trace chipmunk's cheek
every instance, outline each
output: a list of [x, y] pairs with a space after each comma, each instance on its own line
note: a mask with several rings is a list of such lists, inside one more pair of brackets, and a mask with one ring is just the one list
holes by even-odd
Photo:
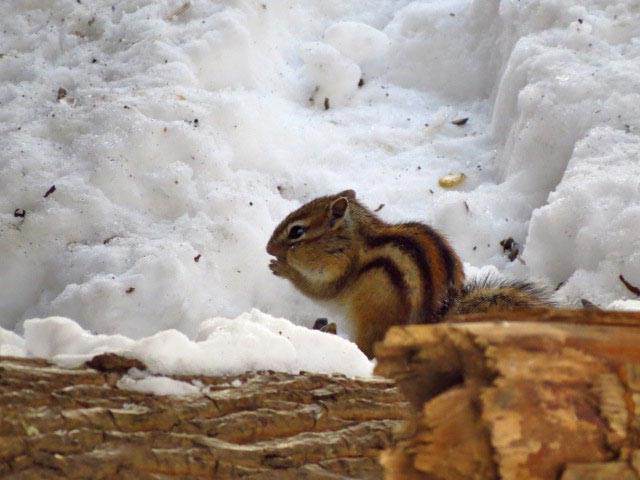
[[295, 257], [298, 253], [296, 244], [291, 244], [293, 245], [289, 245], [283, 253], [283, 258], [284, 260], [289, 262], [290, 263], [294, 261]]
[[284, 261], [288, 266], [301, 273], [306, 271], [308, 267], [308, 260], [301, 258], [296, 250], [288, 249]]

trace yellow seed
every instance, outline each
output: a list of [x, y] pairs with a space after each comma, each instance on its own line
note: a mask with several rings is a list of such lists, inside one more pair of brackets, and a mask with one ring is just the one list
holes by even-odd
[[170, 21], [175, 17], [185, 12], [191, 7], [191, 2], [187, 2], [175, 10], [165, 17], [165, 21]]
[[440, 178], [438, 182], [441, 187], [446, 188], [450, 188], [458, 185], [462, 183], [466, 179], [466, 175], [463, 173], [450, 173]]

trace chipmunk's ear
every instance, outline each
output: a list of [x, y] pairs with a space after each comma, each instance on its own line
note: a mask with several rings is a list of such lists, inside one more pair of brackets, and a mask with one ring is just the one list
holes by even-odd
[[330, 225], [332, 228], [342, 223], [344, 220], [345, 215], [349, 204], [348, 197], [342, 196], [330, 203], [329, 210]]
[[356, 193], [354, 190], [350, 189], [349, 189], [336, 194], [340, 197], [345, 197], [349, 199], [354, 200], [356, 199]]

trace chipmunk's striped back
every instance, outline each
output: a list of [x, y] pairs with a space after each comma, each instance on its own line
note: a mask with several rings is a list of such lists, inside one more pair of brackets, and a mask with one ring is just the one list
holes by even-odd
[[434, 229], [424, 224], [414, 222], [394, 225], [380, 225], [373, 230], [362, 228], [359, 232], [363, 240], [365, 256], [370, 258], [361, 269], [361, 274], [380, 267], [389, 278], [403, 300], [407, 304], [404, 309], [408, 314], [398, 323], [432, 323], [439, 320], [447, 311], [451, 298], [458, 295], [461, 291], [464, 278], [461, 262], [446, 239]]

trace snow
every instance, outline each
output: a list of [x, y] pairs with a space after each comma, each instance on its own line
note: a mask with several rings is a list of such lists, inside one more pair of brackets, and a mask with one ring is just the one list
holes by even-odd
[[177, 380], [162, 376], [149, 376], [137, 379], [129, 375], [125, 375], [117, 381], [117, 387], [121, 389], [134, 391], [144, 393], [151, 393], [157, 395], [199, 395], [203, 393], [203, 389], [193, 384]]
[[53, 359], [62, 366], [76, 366], [98, 354], [113, 351], [119, 351], [132, 346], [133, 341], [121, 335], [93, 335], [85, 330], [79, 325], [70, 319], [61, 317], [51, 317], [44, 319], [35, 319], [27, 320], [24, 324], [25, 349], [33, 356], [44, 358]]
[[636, 300], [618, 300], [611, 303], [607, 308], [622, 311], [640, 311], [640, 301]]
[[346, 21], [333, 24], [326, 29], [323, 35], [323, 41], [332, 46], [343, 55], [358, 64], [362, 65], [380, 58], [384, 56], [390, 46], [390, 41], [387, 35], [383, 32], [363, 23]]
[[[290, 1], [191, 1], [189, 9], [168, 19], [184, 2], [174, 0], [102, 2], [8, 0], [9, 17], [0, 31], [0, 308], [0, 354], [40, 355], [72, 364], [92, 352], [135, 348], [169, 370], [209, 358], [205, 344], [222, 350], [248, 368], [264, 368], [252, 348], [274, 342], [268, 361], [283, 368], [335, 368], [317, 339], [292, 333], [287, 342], [274, 333], [274, 319], [251, 323], [253, 308], [307, 327], [323, 315], [335, 320], [342, 335], [349, 329], [341, 315], [302, 297], [289, 284], [270, 275], [265, 245], [274, 226], [290, 211], [316, 196], [354, 187], [359, 197], [388, 221], [425, 220], [446, 234], [471, 270], [486, 268], [509, 276], [530, 277], [559, 289], [558, 296], [571, 304], [582, 298], [613, 308], [638, 308], [617, 275], [640, 286], [640, 12], [637, 1], [575, 0]], [[512, 236], [523, 248], [521, 259], [509, 263], [498, 242]], [[465, 173], [463, 184], [445, 191], [436, 181], [446, 173]], [[151, 352], [143, 345], [168, 350], [177, 345], [185, 349], [183, 359], [174, 351]], [[225, 333], [207, 337], [211, 317]], [[224, 335], [237, 341], [238, 348], [225, 350]], [[469, 117], [465, 126], [451, 125], [452, 120]], [[239, 320], [236, 332], [223, 318]]]
[[[372, 374], [373, 365], [352, 342], [338, 336], [295, 325], [286, 319], [276, 318], [254, 309], [234, 319], [212, 318], [201, 323], [197, 336], [193, 339], [174, 329], [164, 330], [150, 336], [135, 340], [119, 335], [92, 334], [70, 319], [59, 317], [26, 320], [24, 325], [25, 331], [24, 341], [12, 332], [0, 329], [0, 348], [15, 356], [33, 356], [45, 358], [63, 367], [76, 367], [104, 352], [112, 352], [142, 361], [150, 373], [169, 375], [208, 375], [215, 376], [239, 374], [247, 371], [270, 370], [297, 373], [304, 371], [329, 374], [338, 373], [354, 377], [366, 377]], [[156, 378], [140, 383], [140, 379], [124, 380], [126, 387], [140, 391], [147, 389], [171, 390], [177, 384]]]
[[9, 356], [22, 357], [26, 355], [25, 342], [23, 338], [13, 332], [7, 330], [0, 327], [0, 356]]
[[[547, 204], [535, 211], [531, 220], [525, 258], [533, 271], [555, 282], [566, 281], [564, 291], [577, 297], [588, 291], [592, 301], [606, 305], [615, 299], [627, 297], [630, 293], [618, 278], [620, 274], [638, 284], [640, 269], [640, 237], [637, 232], [640, 226], [640, 136], [633, 136], [607, 126], [593, 128], [575, 147], [573, 155], [556, 190], [550, 194]], [[546, 251], [548, 244], [554, 244], [552, 251]]]
[[344, 105], [356, 93], [359, 80], [362, 76], [362, 72], [359, 66], [341, 54], [336, 48], [321, 42], [310, 42], [303, 45], [301, 56], [305, 64], [303, 73], [307, 80], [307, 88], [313, 92], [309, 99], [326, 110], [329, 106]]

